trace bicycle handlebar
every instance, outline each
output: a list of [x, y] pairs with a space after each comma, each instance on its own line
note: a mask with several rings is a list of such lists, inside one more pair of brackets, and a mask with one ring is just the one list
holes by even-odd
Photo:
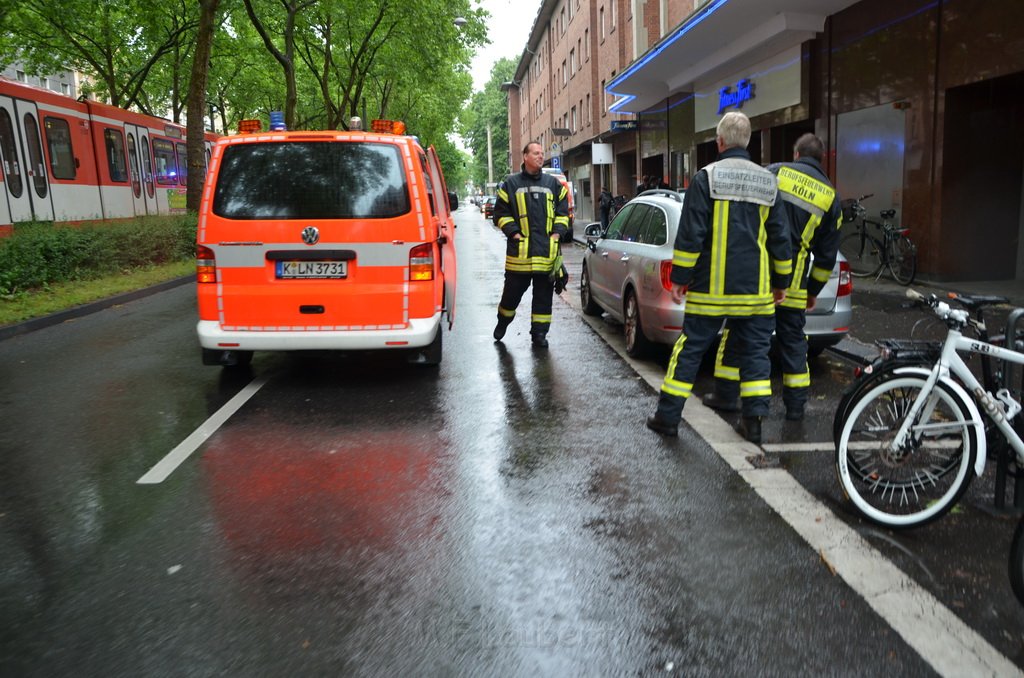
[[962, 327], [968, 323], [970, 319], [968, 311], [961, 309], [953, 309], [949, 305], [932, 294], [926, 296], [912, 289], [906, 289], [906, 296], [916, 302], [924, 304], [928, 306], [933, 310], [935, 314], [949, 325], [950, 324]]

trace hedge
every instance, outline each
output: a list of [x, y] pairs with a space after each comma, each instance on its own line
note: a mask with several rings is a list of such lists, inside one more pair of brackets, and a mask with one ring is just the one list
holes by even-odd
[[54, 283], [93, 279], [153, 265], [194, 258], [196, 231], [196, 215], [182, 215], [168, 217], [148, 217], [130, 221], [92, 223], [79, 225], [57, 225], [50, 222], [37, 222], [17, 225], [12, 235], [0, 239], [0, 295], [9, 296], [19, 292], [46, 287]]

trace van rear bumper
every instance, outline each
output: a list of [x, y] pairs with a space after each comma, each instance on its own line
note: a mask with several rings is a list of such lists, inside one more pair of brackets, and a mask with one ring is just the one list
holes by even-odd
[[250, 351], [258, 350], [275, 351], [308, 350], [366, 350], [416, 348], [429, 345], [434, 339], [441, 320], [440, 312], [429, 318], [410, 319], [408, 327], [397, 329], [319, 330], [296, 329], [292, 330], [224, 331], [217, 321], [200, 320], [197, 324], [197, 333], [201, 347], [207, 349]]

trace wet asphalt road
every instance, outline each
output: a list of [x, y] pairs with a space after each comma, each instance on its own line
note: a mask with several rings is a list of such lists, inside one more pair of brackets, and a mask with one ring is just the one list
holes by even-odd
[[[388, 355], [257, 355], [250, 373], [232, 375], [200, 365], [194, 337], [194, 289], [190, 285], [0, 343], [0, 673], [7, 675], [647, 675], [668, 669], [684, 675], [791, 674], [930, 675], [933, 670], [700, 438], [684, 426], [679, 441], [664, 441], [642, 427], [656, 394], [566, 303], [556, 301], [550, 351], [536, 351], [528, 345], [526, 300], [502, 345], [489, 338], [502, 279], [501, 237], [470, 208], [459, 211], [459, 295], [455, 331], [445, 336], [445, 359], [439, 370], [416, 368]], [[141, 486], [135, 482], [255, 377], [267, 383], [163, 483]], [[986, 639], [1020, 665], [1020, 607], [992, 606], [990, 595], [953, 609], [965, 615], [978, 603]], [[776, 454], [836, 514], [844, 514], [827, 456]], [[765, 429], [767, 442], [818, 438], [817, 428], [830, 414], [828, 396], [815, 402], [806, 430]], [[849, 366], [830, 357], [815, 366], [817, 383], [839, 390]], [[955, 575], [930, 568], [939, 588], [962, 588]], [[980, 586], [1010, 588], [990, 572]], [[956, 542], [945, 541], [941, 552], [957, 554]], [[923, 561], [911, 551], [909, 569]]]

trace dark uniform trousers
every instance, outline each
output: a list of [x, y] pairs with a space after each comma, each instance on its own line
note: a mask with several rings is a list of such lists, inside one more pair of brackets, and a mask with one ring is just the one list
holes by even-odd
[[551, 326], [553, 299], [553, 281], [548, 272], [538, 273], [522, 273], [506, 271], [503, 292], [499, 303], [498, 316], [500, 322], [509, 323], [514, 317], [519, 304], [528, 288], [533, 284], [531, 324], [531, 334], [539, 334], [546, 335]]
[[[692, 387], [702, 359], [722, 328], [723, 319], [719, 317], [689, 315], [684, 318], [683, 331], [673, 349], [664, 383], [661, 390], [656, 416], [665, 422], [675, 423], [679, 421], [687, 398], [692, 394]], [[743, 417], [762, 417], [768, 415], [770, 403], [770, 366], [769, 350], [775, 319], [772, 315], [728, 318], [731, 335], [744, 345], [738, 356], [738, 379], [736, 383], [742, 397]]]
[[[779, 360], [783, 375], [783, 400], [787, 410], [800, 410], [804, 408], [808, 399], [810, 377], [807, 361], [808, 342], [804, 331], [806, 311], [779, 306], [776, 310], [775, 329]], [[733, 402], [740, 394], [740, 376], [738, 367], [744, 350], [741, 340], [731, 331], [733, 320], [727, 321], [715, 363], [715, 390], [722, 400]]]

